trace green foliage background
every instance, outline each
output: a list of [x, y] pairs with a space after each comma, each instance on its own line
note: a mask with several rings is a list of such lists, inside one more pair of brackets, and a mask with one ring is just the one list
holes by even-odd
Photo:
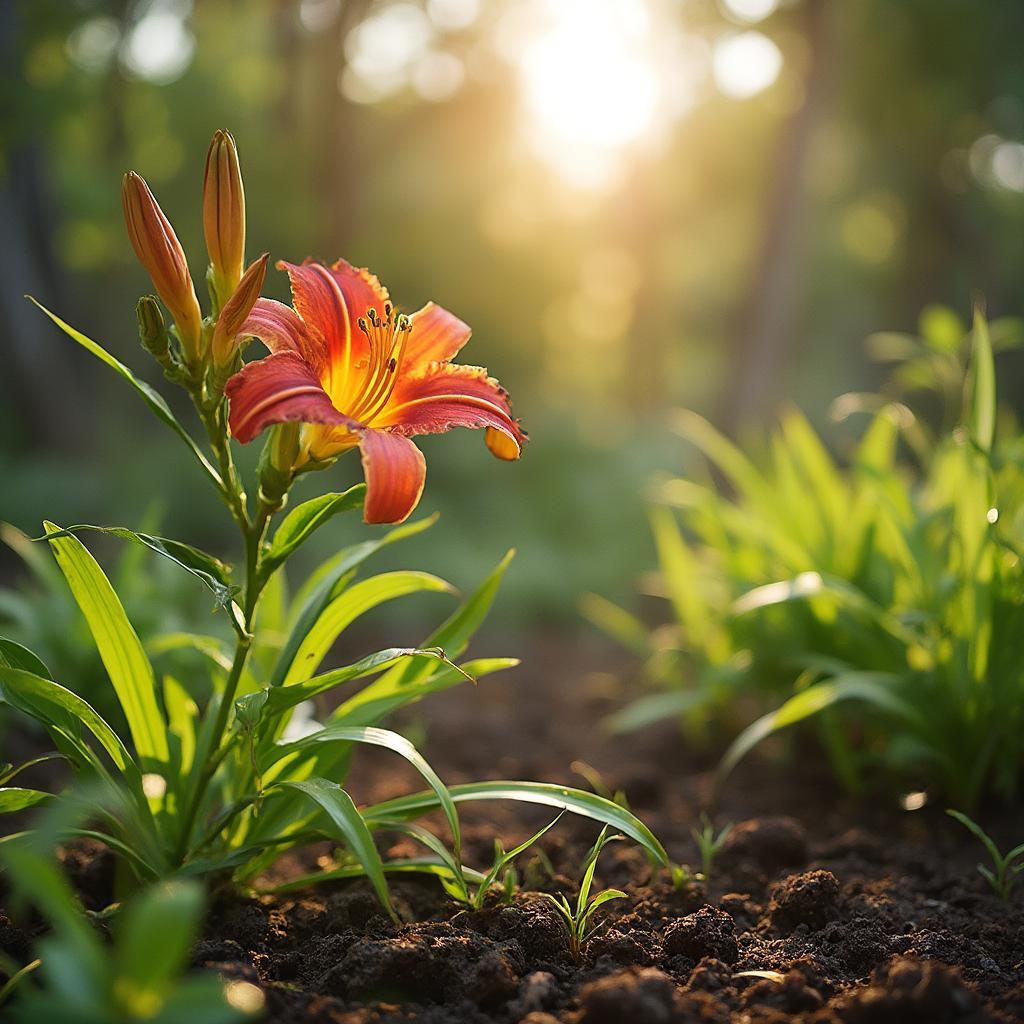
[[[434, 27], [431, 47], [463, 61], [465, 80], [448, 99], [431, 103], [406, 86], [376, 103], [355, 103], [339, 91], [355, 29], [393, 0], [13, 0], [0, 15], [4, 83], [0, 165], [5, 270], [0, 291], [0, 477], [0, 517], [35, 535], [44, 513], [72, 521], [140, 523], [155, 491], [167, 492], [166, 529], [217, 551], [229, 538], [211, 534], [212, 503], [158, 426], [19, 297], [30, 290], [154, 382], [158, 377], [136, 345], [132, 305], [148, 284], [133, 258], [120, 220], [119, 175], [131, 166], [148, 178], [201, 273], [200, 191], [203, 153], [214, 128], [229, 127], [238, 139], [248, 191], [250, 256], [269, 248], [275, 258], [344, 257], [375, 269], [406, 310], [432, 298], [458, 312], [476, 331], [465, 358], [485, 364], [507, 385], [534, 439], [520, 465], [492, 461], [475, 434], [427, 439], [428, 483], [423, 508], [443, 511], [443, 525], [404, 557], [459, 581], [478, 578], [510, 542], [522, 549], [502, 604], [504, 622], [575, 621], [575, 597], [585, 589], [624, 599], [638, 570], [653, 560], [641, 499], [652, 469], [683, 470], [685, 451], [664, 429], [666, 410], [683, 403], [729, 425], [767, 420], [782, 398], [795, 399], [819, 420], [835, 394], [874, 383], [861, 343], [869, 330], [911, 328], [922, 305], [939, 300], [967, 313], [973, 289], [985, 293], [990, 315], [1018, 314], [1024, 194], [993, 174], [995, 146], [1011, 164], [1024, 135], [1024, 8], [1014, 0], [790, 1], [757, 25], [740, 25], [717, 3], [652, 1], [646, 5], [661, 27], [707, 48], [727, 32], [758, 31], [774, 41], [784, 57], [778, 82], [749, 100], [728, 98], [696, 56], [691, 106], [663, 130], [661, 144], [626, 153], [620, 178], [602, 190], [573, 190], [523, 140], [523, 105], [516, 61], [501, 58], [495, 42], [516, 0], [490, 0], [458, 31]], [[125, 40], [154, 11], [178, 18], [195, 45], [179, 74], [150, 81], [124, 65]], [[751, 324], [768, 321], [778, 345], [766, 373], [744, 381]], [[119, 42], [106, 58], [83, 67], [80, 34], [101, 19]], [[341, 489], [359, 478], [358, 466], [343, 464], [303, 488]], [[773, 250], [773, 234], [789, 229], [796, 243]], [[267, 291], [284, 299], [284, 276], [273, 273]], [[781, 296], [786, 311], [778, 318], [768, 299]]]

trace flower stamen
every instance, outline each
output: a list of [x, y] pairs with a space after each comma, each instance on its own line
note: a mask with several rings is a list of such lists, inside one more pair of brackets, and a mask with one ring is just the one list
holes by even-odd
[[363, 386], [350, 415], [369, 424], [385, 407], [392, 393], [411, 330], [411, 321], [405, 314], [396, 314], [390, 302], [385, 302], [383, 317], [372, 307], [367, 310], [366, 316], [357, 321], [359, 328], [367, 338], [370, 352]]

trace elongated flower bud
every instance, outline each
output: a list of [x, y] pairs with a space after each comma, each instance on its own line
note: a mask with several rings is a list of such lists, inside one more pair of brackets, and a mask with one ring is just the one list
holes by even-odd
[[230, 133], [219, 129], [215, 134], [208, 152], [204, 176], [203, 208], [204, 230], [213, 273], [213, 286], [219, 306], [225, 305], [239, 283], [244, 267], [245, 232], [245, 211], [244, 192], [236, 146]]
[[223, 306], [218, 317], [214, 332], [212, 346], [214, 363], [219, 367], [223, 367], [232, 359], [237, 347], [239, 333], [260, 294], [264, 281], [269, 257], [269, 253], [264, 253], [259, 259], [253, 262], [242, 277], [233, 293]]
[[186, 359], [194, 363], [201, 357], [201, 312], [183, 250], [172, 227], [160, 208], [144, 180], [134, 172], [128, 172], [123, 179], [122, 199], [126, 224], [130, 240], [137, 257], [149, 273], [156, 291], [174, 317]]

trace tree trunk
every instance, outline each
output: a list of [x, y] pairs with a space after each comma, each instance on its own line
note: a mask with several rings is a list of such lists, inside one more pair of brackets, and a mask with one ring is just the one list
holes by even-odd
[[803, 290], [802, 239], [807, 204], [805, 200], [806, 170], [813, 137], [827, 109], [826, 95], [830, 66], [835, 58], [830, 21], [832, 5], [829, 0], [803, 0], [803, 30], [810, 58], [805, 83], [805, 99], [783, 131], [774, 176], [766, 203], [767, 214], [752, 287], [739, 318], [728, 387], [723, 398], [720, 419], [725, 429], [734, 434], [747, 424], [766, 423], [773, 414], [792, 355], [792, 341]]

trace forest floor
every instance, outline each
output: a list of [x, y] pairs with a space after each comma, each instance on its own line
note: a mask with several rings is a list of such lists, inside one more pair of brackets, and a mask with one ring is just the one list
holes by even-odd
[[[937, 805], [908, 813], [895, 802], [847, 800], [837, 793], [822, 760], [807, 749], [797, 766], [754, 754], [726, 783], [715, 809], [715, 823], [735, 822], [707, 887], [695, 882], [677, 890], [630, 842], [612, 843], [599, 861], [598, 884], [624, 889], [630, 898], [607, 905], [602, 929], [575, 962], [554, 910], [536, 891], [575, 893], [581, 861], [599, 829], [592, 821], [567, 816], [516, 864], [525, 890], [505, 906], [496, 898], [481, 912], [460, 911], [431, 879], [392, 879], [395, 904], [409, 924], [392, 925], [364, 882], [334, 883], [297, 894], [246, 900], [220, 898], [195, 953], [195, 964], [261, 985], [273, 1024], [557, 1024], [775, 1024], [786, 1020], [818, 1024], [928, 1024], [1024, 1021], [1024, 883], [1008, 905], [996, 898], [976, 871], [981, 847]], [[400, 723], [423, 731], [422, 750], [446, 782], [520, 778], [587, 786], [570, 766], [578, 758], [590, 763], [662, 840], [673, 859], [696, 865], [699, 857], [690, 832], [712, 796], [714, 756], [691, 749], [670, 723], [622, 738], [607, 737], [598, 724], [622, 700], [604, 651], [574, 651], [540, 639], [524, 667], [429, 699]], [[486, 869], [497, 837], [509, 848], [551, 818], [550, 810], [518, 804], [463, 804], [465, 862]], [[415, 778], [382, 751], [361, 752], [350, 786], [358, 804], [420, 789]], [[102, 904], [112, 875], [107, 856], [78, 848], [65, 856], [86, 897]], [[1005, 811], [981, 817], [1001, 846], [1024, 840], [1024, 815]], [[272, 880], [314, 868], [331, 850], [327, 845], [282, 862]], [[390, 856], [423, 852], [398, 838], [382, 850]]]

